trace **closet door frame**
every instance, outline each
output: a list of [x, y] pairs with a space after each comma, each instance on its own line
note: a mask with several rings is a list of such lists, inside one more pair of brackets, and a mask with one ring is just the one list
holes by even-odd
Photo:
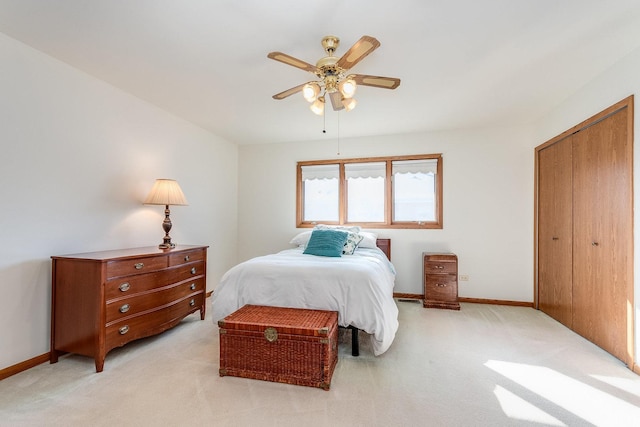
[[627, 258], [627, 270], [628, 274], [626, 295], [628, 303], [626, 316], [627, 320], [627, 357], [623, 360], [630, 369], [640, 374], [640, 367], [635, 365], [635, 324], [634, 315], [635, 305], [634, 301], [633, 240], [633, 140], [634, 97], [631, 95], [599, 113], [580, 123], [535, 148], [534, 207], [534, 307], [539, 310], [539, 301], [538, 297], [539, 291], [539, 197], [539, 158], [541, 150], [569, 137], [574, 134], [593, 125], [622, 110], [626, 109], [627, 119], [627, 130], [626, 134], [630, 152], [628, 159], [631, 176], [629, 180], [629, 188], [631, 212], [630, 211], [632, 235], [628, 238], [631, 238], [631, 248]]

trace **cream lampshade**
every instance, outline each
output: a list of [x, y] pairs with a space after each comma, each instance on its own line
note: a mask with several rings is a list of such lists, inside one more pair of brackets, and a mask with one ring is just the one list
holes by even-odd
[[159, 249], [170, 249], [176, 247], [175, 243], [172, 243], [169, 235], [172, 225], [170, 218], [170, 205], [189, 205], [180, 187], [176, 181], [171, 179], [157, 179], [147, 197], [143, 203], [153, 205], [165, 205], [165, 218], [162, 224], [163, 229], [165, 232], [163, 243], [159, 245]]

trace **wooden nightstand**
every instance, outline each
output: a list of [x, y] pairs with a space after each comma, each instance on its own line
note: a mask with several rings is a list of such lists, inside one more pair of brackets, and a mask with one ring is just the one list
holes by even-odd
[[423, 306], [426, 308], [441, 308], [459, 310], [460, 306], [458, 300], [458, 278], [457, 255], [450, 253], [443, 253], [423, 252], [423, 274], [424, 296]]

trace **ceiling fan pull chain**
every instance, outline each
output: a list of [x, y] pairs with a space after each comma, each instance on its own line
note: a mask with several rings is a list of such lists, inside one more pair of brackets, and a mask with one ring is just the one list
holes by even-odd
[[323, 114], [323, 128], [322, 133], [325, 134], [326, 134], [326, 114]]
[[341, 153], [340, 152], [340, 111], [338, 111], [337, 114], [337, 153], [338, 157]]

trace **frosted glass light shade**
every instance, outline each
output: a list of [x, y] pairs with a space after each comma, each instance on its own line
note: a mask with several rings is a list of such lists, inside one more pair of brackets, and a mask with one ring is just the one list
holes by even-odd
[[350, 111], [356, 107], [357, 101], [353, 98], [343, 98], [342, 101], [342, 103], [344, 107], [347, 112]]
[[355, 93], [357, 86], [355, 80], [349, 78], [347, 79], [342, 81], [339, 85], [339, 89], [344, 98], [351, 98]]
[[180, 187], [176, 181], [171, 179], [157, 179], [147, 197], [143, 203], [145, 204], [158, 205], [189, 205]]
[[304, 98], [309, 102], [313, 102], [317, 99], [318, 95], [320, 92], [320, 88], [318, 84], [316, 83], [308, 83], [304, 85], [302, 92]]
[[310, 108], [312, 112], [318, 115], [323, 115], [324, 111], [324, 104], [325, 102], [324, 97], [320, 97], [311, 104]]

